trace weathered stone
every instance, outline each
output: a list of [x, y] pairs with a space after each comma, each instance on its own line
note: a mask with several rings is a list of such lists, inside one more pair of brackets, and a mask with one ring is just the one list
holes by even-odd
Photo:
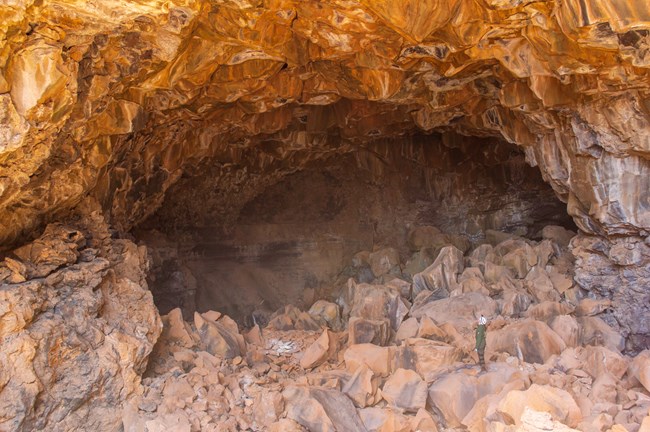
[[205, 350], [214, 355], [229, 359], [245, 354], [245, 347], [242, 351], [243, 338], [239, 333], [235, 333], [219, 322], [213, 322], [203, 319], [200, 314], [195, 313], [194, 318], [194, 322], [202, 345]]
[[556, 315], [550, 322], [550, 328], [562, 338], [567, 347], [577, 347], [580, 341], [580, 327], [576, 319], [568, 315]]
[[354, 372], [363, 364], [379, 376], [387, 376], [390, 371], [390, 349], [387, 347], [381, 347], [371, 344], [360, 344], [351, 346], [344, 352], [344, 357], [347, 370]]
[[310, 369], [318, 366], [327, 360], [331, 347], [332, 340], [330, 331], [326, 329], [317, 340], [312, 343], [305, 351], [300, 360], [300, 365], [305, 369]]
[[543, 322], [531, 320], [526, 320], [508, 325], [499, 330], [487, 332], [487, 338], [486, 357], [495, 352], [506, 352], [523, 360], [530, 363], [538, 363], [543, 364], [551, 355], [559, 354], [567, 347], [561, 337], [554, 332]]
[[418, 333], [420, 326], [416, 318], [411, 317], [406, 320], [402, 322], [395, 336], [395, 341], [399, 342], [409, 338], [416, 337]]
[[408, 309], [398, 293], [393, 290], [383, 286], [364, 284], [356, 284], [350, 280], [348, 287], [352, 301], [350, 316], [374, 321], [389, 320], [392, 329], [396, 331], [402, 321], [408, 312]]
[[386, 346], [391, 336], [390, 329], [390, 324], [388, 320], [382, 320], [378, 321], [374, 320], [368, 320], [356, 317], [351, 317], [348, 326], [349, 344], [361, 344], [370, 343], [381, 346]]
[[577, 319], [581, 329], [581, 345], [601, 345], [606, 347], [611, 350], [623, 351], [625, 344], [624, 338], [617, 332], [609, 326], [601, 319], [597, 317], [581, 317]]
[[442, 249], [433, 264], [420, 273], [413, 276], [413, 292], [416, 294], [425, 290], [432, 291], [437, 298], [443, 298], [448, 296], [448, 293], [458, 288], [458, 283], [457, 279], [463, 270], [463, 252], [452, 246], [447, 246]]
[[399, 351], [395, 352], [390, 359], [390, 370], [395, 370], [399, 368], [407, 369], [416, 371], [425, 381], [430, 381], [432, 376], [436, 375], [439, 369], [452, 364], [461, 359], [462, 355], [462, 351], [454, 346], [433, 340], [413, 338], [406, 341]]
[[323, 324], [328, 326], [334, 330], [340, 330], [342, 324], [341, 323], [340, 310], [339, 306], [334, 303], [323, 300], [318, 300], [309, 308], [309, 313], [314, 319]]
[[378, 387], [378, 380], [373, 372], [366, 365], [361, 365], [352, 375], [347, 381], [341, 390], [344, 393], [352, 400], [357, 407], [362, 408], [375, 404], [375, 397]]
[[289, 386], [281, 393], [285, 399], [287, 417], [311, 430], [316, 432], [352, 430], [365, 432], [366, 429], [351, 401], [345, 395], [338, 391], [321, 387], [311, 387]]
[[398, 368], [386, 381], [381, 391], [382, 398], [391, 406], [410, 412], [416, 412], [425, 407], [427, 396], [427, 385], [415, 371]]
[[420, 319], [424, 317], [428, 317], [438, 324], [447, 323], [452, 323], [457, 329], [466, 328], [472, 328], [482, 313], [486, 317], [497, 316], [497, 303], [489, 297], [479, 293], [471, 293], [466, 293], [450, 298], [431, 301], [433, 299], [427, 298], [427, 302], [420, 302], [416, 301], [410, 311], [410, 316]]
[[578, 407], [574, 399], [566, 391], [548, 386], [541, 386], [533, 383], [527, 391], [510, 391], [499, 404], [499, 411], [506, 415], [518, 425], [522, 422], [522, 416], [526, 407], [536, 410], [550, 413], [553, 419], [561, 422], [571, 427], [575, 427], [581, 421], [582, 416]]
[[629, 365], [628, 370], [628, 374], [636, 379], [650, 392], [650, 350], [645, 350], [637, 355], [632, 361]]

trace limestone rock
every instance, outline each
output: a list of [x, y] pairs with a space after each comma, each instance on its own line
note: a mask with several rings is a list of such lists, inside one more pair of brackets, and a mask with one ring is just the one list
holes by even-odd
[[377, 345], [383, 346], [387, 344], [391, 336], [390, 327], [390, 323], [387, 319], [381, 320], [369, 320], [357, 317], [352, 317], [349, 321], [348, 326], [349, 344], [358, 344], [371, 343]]

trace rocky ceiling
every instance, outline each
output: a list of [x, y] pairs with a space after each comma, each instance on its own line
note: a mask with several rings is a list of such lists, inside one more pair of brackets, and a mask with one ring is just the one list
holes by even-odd
[[[0, 244], [8, 245], [34, 233], [34, 229], [73, 208], [87, 194], [97, 198], [119, 230], [128, 230], [159, 207], [165, 191], [185, 172], [191, 172], [204, 158], [217, 158], [224, 166], [239, 164], [262, 170], [297, 169], [322, 157], [348, 151], [380, 137], [451, 131], [465, 135], [500, 137], [524, 148], [528, 162], [539, 168], [583, 231], [600, 235], [646, 235], [650, 225], [650, 35], [650, 11], [645, 0], [627, 1], [597, 0], [528, 1], [516, 0], [266, 1], [136, 0], [12, 0], [0, 4]], [[261, 148], [254, 160], [247, 160], [251, 147]]]

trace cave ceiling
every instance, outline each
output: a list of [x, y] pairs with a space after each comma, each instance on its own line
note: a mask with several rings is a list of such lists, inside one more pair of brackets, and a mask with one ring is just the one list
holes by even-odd
[[495, 138], [521, 146], [529, 163], [539, 169], [583, 231], [604, 235], [647, 235], [650, 225], [650, 12], [646, 0], [565, 0], [561, 1], [477, 0], [237, 1], [11, 0], [0, 4], [0, 244], [10, 244], [76, 206], [86, 195], [98, 199], [116, 228], [126, 231], [156, 210], [168, 189], [184, 174], [190, 174], [206, 160], [215, 160], [225, 169], [236, 166], [263, 173], [291, 172], [323, 158], [352, 151], [380, 139], [432, 132]]

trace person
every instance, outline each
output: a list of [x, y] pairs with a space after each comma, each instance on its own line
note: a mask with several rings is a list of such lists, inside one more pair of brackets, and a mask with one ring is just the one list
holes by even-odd
[[485, 371], [486, 369], [485, 365], [484, 354], [486, 346], [486, 338], [487, 320], [482, 314], [478, 321], [478, 327], [477, 325], [475, 336], [476, 340], [475, 351], [477, 351], [480, 365], [482, 370]]

